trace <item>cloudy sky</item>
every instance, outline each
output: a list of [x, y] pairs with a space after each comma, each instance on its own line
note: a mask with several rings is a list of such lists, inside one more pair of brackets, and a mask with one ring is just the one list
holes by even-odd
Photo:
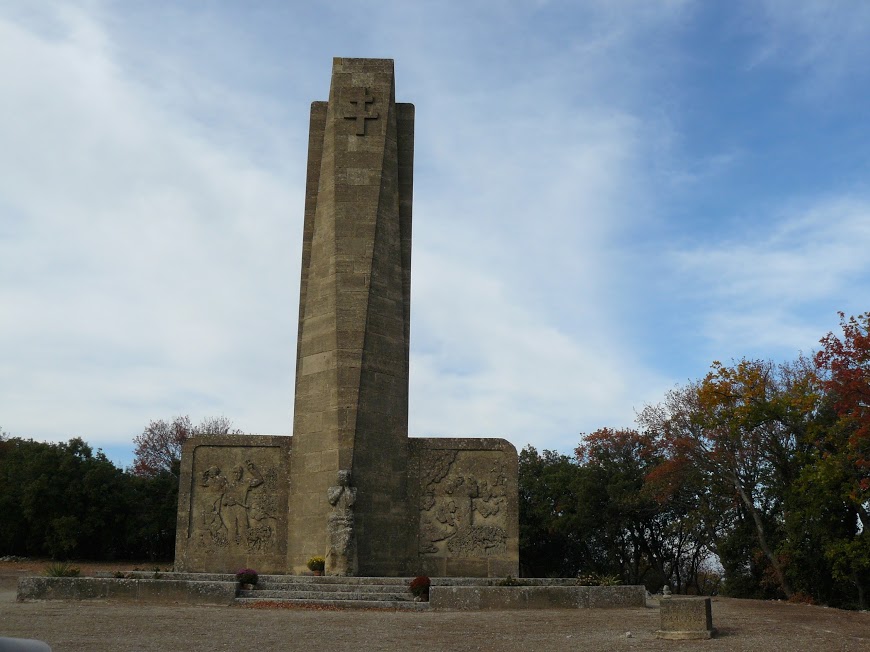
[[503, 436], [515, 444], [570, 452], [584, 431], [633, 425], [635, 412], [678, 384], [702, 377], [713, 360], [752, 358], [791, 359], [838, 326], [837, 310], [853, 315], [870, 309], [870, 4], [860, 0], [767, 0], [720, 2], [681, 0], [462, 0], [179, 2], [0, 0], [0, 427], [9, 434], [54, 442], [80, 436], [123, 465], [132, 458], [132, 440], [152, 418], [227, 416], [246, 432], [290, 434], [309, 102], [327, 99], [332, 56], [395, 58], [398, 100], [416, 104], [410, 431], [415, 436]]

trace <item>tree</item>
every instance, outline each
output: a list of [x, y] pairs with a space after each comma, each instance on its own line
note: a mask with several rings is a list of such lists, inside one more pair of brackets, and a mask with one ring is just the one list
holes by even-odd
[[842, 339], [829, 332], [821, 341], [822, 348], [815, 356], [815, 363], [821, 375], [828, 405], [835, 418], [824, 428], [819, 430], [815, 441], [817, 450], [810, 478], [815, 484], [814, 495], [824, 488], [828, 489], [823, 516], [826, 557], [832, 564], [832, 572], [836, 578], [851, 583], [857, 591], [859, 608], [866, 608], [870, 600], [870, 312], [848, 318], [841, 311], [840, 320], [843, 335]]
[[520, 558], [524, 576], [573, 576], [588, 561], [585, 543], [591, 524], [584, 516], [583, 507], [588, 504], [583, 486], [582, 471], [570, 457], [546, 450], [540, 454], [530, 445], [520, 451], [518, 484], [519, 492]]
[[[648, 428], [661, 434], [674, 459], [684, 459], [705, 472], [716, 491], [737, 501], [737, 517], [747, 519], [755, 536], [755, 543], [769, 567], [776, 586], [789, 598], [793, 593], [784, 561], [776, 551], [781, 540], [784, 504], [800, 471], [800, 453], [807, 445], [807, 437], [820, 397], [815, 371], [806, 359], [800, 358], [793, 364], [776, 365], [768, 361], [742, 360], [730, 367], [716, 361], [703, 381], [669, 393], [664, 405], [645, 408], [638, 420]], [[735, 536], [746, 531], [736, 523], [732, 530]], [[744, 545], [730, 548], [752, 554]], [[746, 567], [751, 567], [750, 560], [744, 560]]]
[[[656, 453], [656, 446], [652, 437], [632, 429], [619, 430], [602, 428], [583, 438], [583, 443], [576, 448], [575, 453], [579, 462], [595, 479], [595, 483], [602, 491], [599, 501], [599, 524], [597, 528], [601, 542], [604, 546], [611, 564], [609, 570], [619, 575], [624, 582], [633, 584], [644, 583], [651, 569], [661, 567], [660, 558], [654, 559], [660, 550], [660, 542], [655, 535], [658, 529], [654, 522], [659, 514], [659, 505], [644, 489], [644, 478], [660, 460]], [[660, 578], [653, 583], [660, 585], [665, 582]]]
[[696, 594], [704, 594], [718, 586], [718, 573], [712, 570], [715, 566], [713, 555], [722, 530], [721, 521], [729, 511], [729, 505], [710, 486], [704, 473], [685, 459], [670, 458], [668, 448], [660, 445], [659, 453], [661, 460], [647, 474], [644, 480], [643, 492], [657, 502], [658, 510], [656, 516], [651, 522], [650, 561], [662, 579], [677, 593], [687, 593], [692, 588]]
[[815, 363], [824, 376], [823, 384], [832, 401], [832, 405], [838, 416], [841, 426], [848, 435], [845, 451], [855, 468], [854, 500], [863, 511], [861, 515], [865, 530], [870, 530], [870, 519], [865, 508], [870, 500], [870, 312], [846, 320], [842, 311], [840, 315], [843, 340], [829, 332], [821, 341], [823, 348], [815, 355]]
[[595, 486], [604, 491], [597, 508], [598, 518], [597, 530], [615, 571], [628, 583], [645, 583], [650, 590], [657, 590], [667, 582], [679, 592], [685, 592], [691, 585], [700, 592], [699, 573], [709, 554], [709, 538], [704, 517], [710, 513], [705, 506], [709, 499], [701, 477], [688, 463], [667, 458], [668, 451], [657, 434], [650, 431], [602, 428], [586, 437], [576, 451], [578, 461], [594, 479]]
[[68, 443], [50, 444], [12, 437], [0, 444], [0, 553], [30, 556], [49, 555], [53, 557], [92, 557], [111, 558], [124, 553], [124, 520], [132, 507], [127, 499], [125, 474], [114, 466], [100, 451], [96, 453], [81, 439], [71, 439]]
[[216, 417], [207, 417], [197, 426], [192, 425], [188, 415], [175, 417], [171, 422], [160, 420], [150, 422], [141, 435], [134, 438], [135, 448], [133, 470], [135, 474], [150, 477], [165, 471], [175, 478], [179, 476], [181, 453], [184, 442], [192, 436], [209, 435], [244, 434], [239, 429], [232, 430], [232, 421], [224, 416]]

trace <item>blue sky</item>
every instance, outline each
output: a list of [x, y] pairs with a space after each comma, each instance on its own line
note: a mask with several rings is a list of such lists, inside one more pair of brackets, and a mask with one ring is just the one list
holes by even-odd
[[861, 1], [759, 0], [752, 2], [653, 1], [213, 2], [40, 2], [0, 0], [0, 425], [8, 434], [55, 442], [79, 435], [123, 465], [131, 461], [132, 440], [152, 418], [227, 416], [246, 432], [290, 434], [309, 102], [327, 98], [332, 56], [385, 57], [396, 61], [397, 99], [416, 104], [410, 431], [417, 436], [490, 436], [569, 453], [585, 431], [633, 425], [635, 413], [674, 386], [703, 376], [712, 361], [746, 357], [791, 359], [838, 325], [837, 310], [855, 314], [869, 310], [870, 264], [870, 4]]

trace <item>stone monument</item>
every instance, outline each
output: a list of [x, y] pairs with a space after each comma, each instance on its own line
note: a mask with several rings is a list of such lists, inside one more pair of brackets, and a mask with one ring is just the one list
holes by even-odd
[[177, 570], [223, 572], [245, 564], [263, 572], [302, 572], [309, 556], [326, 556], [328, 574], [470, 576], [518, 575], [517, 458], [515, 447], [501, 439], [408, 438], [411, 229], [414, 134], [414, 105], [396, 103], [392, 60], [335, 58], [328, 102], [312, 103], [304, 218], [293, 438], [242, 436], [191, 439], [183, 450], [176, 557]]
[[660, 602], [660, 614], [661, 628], [655, 632], [656, 638], [675, 640], [709, 639], [717, 634], [712, 622], [711, 597], [663, 597]]

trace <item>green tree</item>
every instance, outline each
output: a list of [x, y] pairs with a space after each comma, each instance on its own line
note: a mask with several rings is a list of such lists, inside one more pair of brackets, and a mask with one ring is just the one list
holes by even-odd
[[546, 450], [539, 454], [535, 448], [528, 446], [520, 452], [518, 485], [519, 491], [520, 555], [523, 574], [527, 576], [574, 576], [585, 562], [588, 555], [585, 542], [589, 527], [583, 508], [585, 497], [581, 471], [570, 457]]
[[45, 555], [61, 558], [72, 556], [114, 557], [122, 547], [123, 531], [122, 523], [126, 507], [124, 474], [100, 452], [95, 453], [83, 440], [76, 438], [64, 444], [49, 444], [16, 438], [12, 438], [0, 443], [0, 476], [2, 480], [0, 494], [0, 542], [8, 554]]
[[[776, 552], [783, 536], [784, 505], [801, 468], [801, 452], [807, 448], [807, 438], [820, 398], [816, 376], [811, 364], [804, 358], [790, 364], [776, 365], [771, 362], [744, 359], [729, 367], [716, 361], [703, 381], [670, 392], [662, 405], [645, 408], [638, 420], [650, 430], [661, 434], [673, 459], [684, 459], [705, 474], [711, 487], [723, 498], [732, 498], [735, 509], [731, 530], [723, 529], [718, 536], [722, 552], [741, 551], [745, 556], [741, 563], [719, 553], [727, 570], [749, 569], [762, 563], [745, 545], [732, 545], [738, 540], [744, 542], [744, 518], [753, 529], [755, 547], [762, 555], [777, 588], [788, 597], [794, 593], [786, 569], [786, 561]], [[736, 538], [728, 543], [724, 539], [728, 536]]]
[[609, 571], [618, 574], [624, 582], [635, 584], [644, 582], [655, 563], [650, 559], [660, 550], [659, 541], [652, 541], [656, 529], [655, 522], [660, 506], [644, 488], [644, 478], [659, 461], [652, 438], [635, 430], [617, 430], [602, 428], [583, 438], [583, 442], [575, 451], [578, 461], [593, 476], [595, 486], [600, 488], [598, 513], [600, 519], [597, 534], [610, 562]]
[[0, 554], [103, 559], [126, 558], [170, 559], [174, 546], [178, 481], [167, 472], [148, 477], [135, 476], [115, 467], [100, 451], [95, 453], [82, 439], [73, 439], [66, 443], [52, 444], [17, 438], [0, 440]]

